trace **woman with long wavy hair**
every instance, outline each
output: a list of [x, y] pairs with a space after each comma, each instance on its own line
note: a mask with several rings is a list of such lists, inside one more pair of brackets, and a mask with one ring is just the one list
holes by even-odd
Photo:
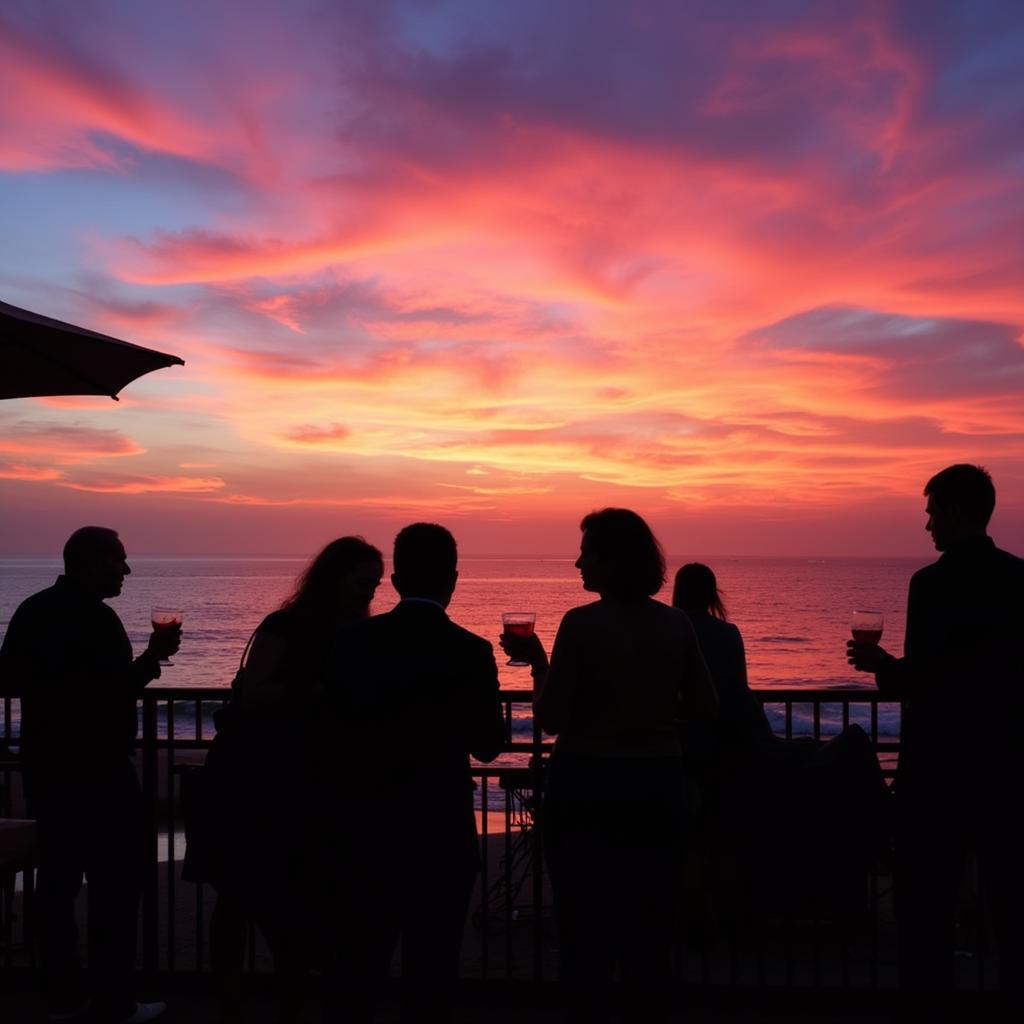
[[220, 981], [223, 1023], [240, 1020], [240, 991], [246, 919], [252, 917], [271, 947], [280, 991], [282, 1023], [302, 1020], [302, 981], [321, 935], [313, 922], [324, 874], [317, 862], [331, 818], [319, 793], [317, 700], [340, 627], [367, 615], [384, 570], [380, 551], [358, 536], [344, 536], [329, 543], [303, 571], [290, 595], [256, 627], [228, 714], [218, 721], [218, 735], [207, 761], [219, 798], [216, 819], [211, 825], [210, 857], [187, 859], [185, 878], [213, 883], [218, 894], [210, 934], [212, 966]]

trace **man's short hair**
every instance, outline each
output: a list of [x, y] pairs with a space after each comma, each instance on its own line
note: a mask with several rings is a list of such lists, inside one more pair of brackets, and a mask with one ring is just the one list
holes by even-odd
[[457, 548], [454, 536], [443, 526], [433, 523], [420, 522], [411, 524], [403, 528], [395, 537], [393, 555], [393, 569], [401, 584], [402, 590], [409, 593], [417, 592], [434, 593], [450, 585], [454, 579], [457, 563]]
[[66, 572], [74, 572], [85, 567], [87, 563], [98, 555], [108, 550], [112, 544], [119, 541], [119, 534], [113, 529], [96, 526], [86, 526], [78, 529], [69, 537], [63, 548], [63, 559]]
[[933, 476], [924, 487], [924, 495], [933, 498], [936, 504], [943, 508], [958, 506], [964, 518], [970, 526], [983, 528], [987, 526], [994, 510], [996, 499], [995, 488], [990, 474], [983, 467], [969, 464], [956, 464], [946, 468]]

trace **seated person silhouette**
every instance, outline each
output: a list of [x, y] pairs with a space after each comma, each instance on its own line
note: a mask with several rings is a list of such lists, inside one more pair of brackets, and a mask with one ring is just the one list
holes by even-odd
[[719, 696], [719, 717], [701, 737], [690, 737], [688, 747], [702, 752], [695, 767], [703, 799], [704, 860], [713, 893], [714, 910], [717, 915], [736, 916], [752, 910], [853, 920], [864, 911], [866, 872], [887, 849], [890, 829], [889, 794], [869, 738], [861, 727], [852, 723], [824, 743], [805, 738], [788, 740], [775, 735], [759, 701], [749, 687], [743, 637], [728, 619], [714, 572], [702, 563], [690, 563], [677, 570], [672, 603], [688, 613]]

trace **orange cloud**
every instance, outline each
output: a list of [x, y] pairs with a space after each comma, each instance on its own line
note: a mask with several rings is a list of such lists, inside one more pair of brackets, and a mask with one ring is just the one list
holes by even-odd
[[49, 481], [57, 479], [61, 476], [61, 472], [53, 468], [30, 464], [7, 462], [0, 462], [0, 478], [6, 479], [30, 481]]
[[332, 442], [343, 441], [350, 436], [351, 432], [348, 428], [338, 424], [331, 424], [323, 428], [310, 425], [297, 427], [285, 432], [284, 436], [287, 440], [309, 445], [319, 445]]
[[96, 476], [91, 478], [60, 481], [60, 486], [74, 490], [108, 494], [134, 495], [156, 493], [185, 494], [203, 494], [216, 491], [225, 487], [224, 479], [217, 477], [151, 476]]
[[136, 455], [144, 453], [145, 449], [132, 439], [115, 430], [84, 426], [48, 424], [36, 425], [24, 422], [16, 422], [6, 427], [0, 437], [0, 452], [44, 456], [59, 464], [68, 465], [87, 462], [102, 458]]

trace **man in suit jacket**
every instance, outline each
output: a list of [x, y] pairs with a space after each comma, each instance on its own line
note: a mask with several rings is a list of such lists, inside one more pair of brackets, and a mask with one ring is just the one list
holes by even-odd
[[[133, 995], [138, 906], [145, 860], [145, 811], [132, 759], [137, 725], [136, 701], [147, 684], [160, 676], [159, 660], [178, 651], [181, 628], [154, 631], [144, 652], [136, 658], [119, 616], [105, 601], [119, 595], [129, 570], [124, 546], [115, 530], [87, 525], [74, 532], [63, 549], [65, 572], [52, 586], [24, 600], [12, 616], [0, 653], [0, 694], [21, 698], [21, 757], [30, 812], [37, 820], [39, 844], [39, 898], [45, 995], [51, 1020], [71, 1020], [89, 1011], [95, 1024], [139, 1024], [161, 1015], [164, 1003], [137, 1003]], [[88, 880], [90, 978], [81, 977], [75, 907], [83, 876]]]
[[507, 740], [491, 643], [453, 623], [445, 613], [458, 579], [456, 542], [450, 532], [438, 524], [416, 523], [404, 528], [395, 538], [392, 583], [402, 599], [392, 611], [357, 623], [342, 632], [335, 669], [339, 677], [329, 715], [340, 742], [339, 793], [343, 817], [339, 845], [349, 862], [338, 923], [352, 925], [338, 974], [344, 988], [336, 994], [338, 1020], [372, 1020], [375, 987], [387, 972], [399, 937], [402, 945], [402, 1020], [442, 1021], [450, 1014], [451, 992], [456, 977], [462, 934], [479, 860], [469, 756], [488, 763], [498, 755]]
[[953, 984], [956, 905], [965, 856], [976, 855], [985, 885], [1000, 962], [1000, 983], [1005, 997], [1024, 1009], [1024, 866], [1024, 848], [1017, 819], [1021, 787], [1020, 729], [1024, 711], [1024, 652], [1019, 637], [1024, 614], [1024, 561], [996, 547], [986, 530], [996, 502], [990, 474], [978, 466], [958, 464], [937, 473], [925, 486], [927, 525], [940, 559], [915, 573], [910, 583], [903, 658], [896, 658], [877, 645], [848, 641], [849, 662], [862, 671], [874, 671], [879, 690], [904, 703], [897, 795], [895, 887], [902, 985], [913, 1002], [942, 1007]]

